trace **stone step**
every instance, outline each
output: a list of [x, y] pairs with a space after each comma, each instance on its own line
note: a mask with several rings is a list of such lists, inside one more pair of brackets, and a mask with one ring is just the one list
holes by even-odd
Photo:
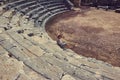
[[[19, 48], [13, 46], [16, 46], [14, 45], [13, 44], [8, 41], [10, 40], [7, 40], [0, 42], [0, 46], [2, 46], [5, 50], [13, 55], [19, 60], [25, 60], [30, 58], [24, 53], [23, 54], [23, 50], [22, 52]], [[4, 38], [2, 37], [0, 36], [0, 38]]]
[[48, 7], [48, 8], [50, 11], [61, 8], [65, 8], [65, 5], [58, 5], [56, 6]]
[[97, 80], [94, 75], [93, 73], [87, 71], [75, 66], [70, 64], [65, 60], [61, 60], [57, 58], [50, 54], [45, 54], [44, 56], [40, 57], [40, 58], [45, 60], [51, 64], [53, 65], [60, 66], [58, 67], [62, 68], [62, 70], [66, 73], [78, 78], [88, 80]]
[[[71, 64], [78, 67], [83, 67], [83, 69], [85, 69], [91, 72], [92, 72], [92, 71], [96, 73], [100, 71], [107, 72], [103, 74], [107, 77], [111, 77], [109, 78], [115, 79], [112, 75], [116, 74], [112, 72], [111, 69], [112, 68], [112, 71], [114, 69], [115, 72], [118, 73], [117, 77], [118, 75], [119, 77], [119, 73], [120, 72], [110, 66], [104, 63], [105, 62], [99, 63], [101, 62], [97, 60], [93, 60], [97, 62], [95, 63], [91, 61], [90, 63], [88, 59], [87, 60], [83, 58], [82, 60], [82, 58], [76, 59], [75, 60], [74, 56], [70, 56], [66, 54], [71, 52], [59, 51], [59, 48], [58, 50], [57, 48], [58, 52], [52, 54], [59, 59], [64, 60], [66, 60]], [[75, 52], [74, 54], [75, 56], [79, 56], [80, 55], [75, 55]], [[52, 48], [54, 51], [53, 45]], [[117, 79], [120, 77], [115, 78]], [[48, 46], [50, 45], [48, 44], [47, 44]], [[83, 57], [82, 55], [81, 57]]]
[[53, 6], [62, 5], [64, 3], [58, 3], [56, 2], [52, 4], [45, 5], [45, 7], [49, 7], [48, 8]]
[[31, 17], [33, 16], [29, 16], [32, 14], [33, 15], [40, 10], [44, 9], [44, 7], [42, 6], [39, 7], [32, 10], [26, 14], [27, 16]]
[[26, 0], [18, 0], [20, 1], [15, 1], [7, 4], [6, 7], [8, 7], [8, 9], [10, 9], [16, 6], [23, 4], [24, 3], [28, 1]]
[[[24, 38], [24, 37], [17, 33], [13, 32], [8, 32], [8, 34], [10, 37], [11, 38], [16, 41], [16, 42], [27, 50], [30, 52], [28, 53], [31, 53], [36, 56], [40, 56], [44, 54], [44, 52], [40, 47], [33, 44], [28, 40]], [[24, 43], [23, 44], [23, 42], [24, 42]]]
[[32, 16], [31, 18], [35, 19], [42, 15], [43, 14], [49, 11], [47, 9], [43, 9], [41, 10]]
[[20, 13], [15, 13], [17, 14], [13, 15], [10, 22], [12, 27], [20, 27], [20, 21], [22, 17]]
[[44, 28], [45, 28], [45, 24], [54, 16], [58, 14], [63, 13], [68, 11], [70, 10], [64, 9], [57, 9], [50, 12], [54, 13], [53, 14], [45, 19], [42, 23], [41, 27]]
[[36, 3], [36, 1], [30, 1], [32, 2], [27, 2], [13, 8], [19, 9], [17, 10], [21, 11], [20, 10], [30, 6], [33, 5], [37, 4]]
[[[11, 37], [7, 35], [7, 37], [9, 39], [9, 41], [5, 41], [3, 40], [3, 37], [0, 43], [0, 45], [1, 45], [5, 47], [5, 49], [10, 50], [13, 48], [13, 51], [14, 49], [16, 50], [15, 48], [18, 48], [20, 52], [21, 52], [22, 54], [26, 54], [29, 58], [34, 58], [43, 55], [45, 52], [42, 49], [40, 49], [40, 47], [32, 45], [32, 43], [31, 43], [29, 41], [27, 42], [27, 40], [25, 41], [25, 40], [22, 40], [22, 38], [20, 38], [21, 36], [18, 36], [19, 38], [18, 39], [14, 39], [13, 36], [15, 36], [17, 38], [15, 35], [11, 34], [11, 35], [14, 35]], [[21, 44], [20, 44], [20, 41], [18, 41], [18, 40], [22, 40], [24, 43], [21, 42]], [[0, 36], [5, 36], [5, 34]], [[12, 43], [8, 42], [11, 41]], [[16, 40], [17, 40], [17, 41]], [[26, 42], [27, 42], [27, 43]], [[25, 43], [26, 43], [26, 44]], [[15, 47], [15, 48], [14, 47]]]
[[45, 1], [39, 3], [42, 5], [46, 5], [56, 2], [54, 1], [48, 0], [50, 1]]
[[0, 44], [0, 55], [6, 54], [7, 52]]
[[35, 4], [37, 5], [33, 5], [25, 8], [19, 11], [21, 12], [25, 14], [26, 14], [30, 11], [39, 7], [39, 4]]
[[62, 77], [62, 79], [60, 80], [83, 80], [81, 79], [76, 79], [71, 76], [72, 75], [66, 74]]
[[37, 59], [33, 59], [30, 61], [24, 63], [26, 64], [34, 70], [41, 74], [43, 74], [41, 75], [48, 79], [53, 80], [60, 80], [60, 79], [62, 76], [64, 72], [63, 71], [60, 67], [53, 65], [50, 64], [44, 60], [39, 58], [35, 58]]
[[[116, 69], [112, 67], [114, 66], [110, 66], [106, 64], [104, 64], [106, 63], [98, 60], [95, 60], [94, 58], [94, 62], [90, 61], [89, 62], [89, 58], [83, 58], [82, 60], [82, 57], [77, 59], [73, 58], [75, 57], [69, 57], [69, 56], [65, 58], [69, 61], [68, 62], [76, 66], [80, 67], [89, 71], [92, 72], [96, 73], [96, 76], [98, 72], [100, 75], [103, 75], [107, 77], [115, 80], [119, 79], [120, 74], [120, 70], [116, 70]], [[114, 77], [115, 75], [115, 73], [117, 73], [116, 77]]]

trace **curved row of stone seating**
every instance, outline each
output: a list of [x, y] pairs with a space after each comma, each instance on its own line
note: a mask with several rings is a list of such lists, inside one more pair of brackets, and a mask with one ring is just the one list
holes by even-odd
[[[56, 45], [49, 39], [45, 38], [44, 39], [45, 35], [44, 33], [42, 37], [40, 37], [41, 33], [40, 35], [35, 35], [31, 37], [28, 35], [26, 34], [33, 32], [31, 33], [35, 34], [40, 31], [36, 28], [29, 29], [31, 28], [29, 27], [13, 27], [12, 29], [5, 31], [4, 30], [1, 34], [0, 32], [0, 47], [1, 45], [4, 49], [10, 53], [16, 58], [21, 61], [23, 61], [23, 63], [35, 71], [40, 74], [47, 79], [54, 80], [61, 80], [64, 76], [69, 75], [72, 79], [69, 80], [73, 80], [112, 80], [118, 80], [119, 78], [119, 69], [112, 67], [112, 66], [100, 61], [94, 60], [96, 59], [88, 58], [88, 59], [82, 56], [79, 56], [73, 52], [69, 51], [64, 51], [61, 49]], [[35, 40], [36, 37], [37, 39], [38, 37], [39, 41]], [[20, 31], [20, 30], [25, 30], [21, 32]], [[51, 47], [51, 48], [49, 47], [50, 45]], [[0, 30], [2, 29], [1, 27]]]
[[[31, 25], [28, 24], [33, 22], [29, 21], [25, 26], [21, 26], [25, 23], [22, 23], [26, 20], [23, 18], [30, 14], [34, 14], [29, 18], [31, 20], [34, 16], [35, 15], [41, 12], [48, 11], [43, 14], [39, 16], [38, 17], [35, 22], [40, 21], [38, 20], [45, 17], [45, 19], [43, 22], [44, 25], [50, 18], [59, 13], [61, 13], [65, 11], [61, 9], [63, 8], [57, 9], [56, 8], [49, 12], [48, 9], [44, 9], [45, 6], [44, 6], [37, 4], [38, 6], [31, 10], [29, 8], [28, 10], [25, 14], [21, 16], [21, 11], [25, 9], [27, 9], [27, 7], [20, 8], [20, 10], [16, 11], [16, 14], [9, 15], [13, 12], [12, 9], [5, 11], [0, 17], [0, 47], [2, 47], [11, 54], [17, 59], [21, 61], [23, 61], [23, 63], [44, 77], [45, 77], [45, 80], [65, 80], [64, 77], [69, 76], [69, 79], [67, 80], [118, 80], [120, 77], [120, 70], [119, 68], [115, 68], [108, 64], [101, 61], [96, 60], [91, 58], [88, 58], [88, 59], [82, 56], [80, 56], [71, 51], [64, 51], [57, 46], [55, 42], [51, 40], [45, 32], [41, 31], [37, 28], [34, 28], [34, 23], [33, 25], [29, 24]], [[13, 27], [9, 29], [5, 28], [7, 27], [9, 26]], [[53, 14], [48, 16], [47, 15], [48, 13]], [[20, 24], [21, 25], [13, 26], [16, 24]], [[46, 0], [38, 0], [43, 2]], [[20, 5], [17, 5], [13, 7], [16, 7]], [[28, 7], [32, 7], [34, 5], [32, 5]], [[53, 4], [48, 4], [51, 5]], [[47, 6], [50, 8], [48, 5]]]
[[20, 0], [18, 1], [11, 2], [7, 4], [5, 4], [7, 5], [3, 7], [3, 12], [4, 12], [8, 10], [13, 9], [14, 11], [14, 13], [19, 12], [23, 15], [26, 16], [27, 19], [29, 20], [33, 19], [31, 20], [34, 20], [35, 26], [42, 26], [42, 24], [46, 18], [50, 18], [48, 17], [57, 13], [59, 14], [61, 11], [61, 13], [64, 12], [69, 11], [69, 9], [64, 2], [65, 1], [59, 0], [37, 0], [33, 1], [29, 0]]
[[7, 3], [12, 2], [17, 0], [0, 0], [0, 6], [1, 6]]
[[[42, 37], [40, 37], [41, 33], [40, 35], [35, 35], [31, 37], [27, 35], [27, 34], [32, 32], [33, 34], [40, 33], [38, 29], [36, 28], [29, 29], [31, 28], [29, 27], [13, 27], [12, 29], [5, 31], [3, 30], [2, 34], [1, 32], [0, 35], [0, 46], [10, 53], [16, 58], [21, 61], [23, 61], [23, 63], [35, 71], [40, 74], [45, 78], [51, 80], [63, 80], [64, 76], [69, 75], [70, 79], [68, 80], [118, 80], [120, 71], [119, 69], [112, 67], [112, 66], [100, 61], [94, 60], [96, 59], [88, 58], [88, 59], [82, 56], [79, 56], [73, 52], [69, 51], [64, 51], [61, 49], [56, 45], [49, 39], [45, 38], [44, 39], [45, 35], [44, 33]], [[38, 38], [38, 42], [36, 39], [34, 38]], [[24, 30], [25, 31], [20, 31], [20, 30]], [[51, 47], [51, 48], [49, 47], [50, 45]], [[1, 27], [0, 30], [2, 29]]]

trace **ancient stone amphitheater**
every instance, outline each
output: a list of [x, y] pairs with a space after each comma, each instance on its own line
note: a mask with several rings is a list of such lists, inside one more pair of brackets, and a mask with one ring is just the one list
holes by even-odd
[[56, 42], [51, 39], [47, 34], [45, 31], [45, 24], [53, 17], [58, 14], [70, 11], [69, 6], [70, 8], [69, 2], [60, 0], [0, 0], [0, 80], [120, 80], [120, 68], [118, 67], [114, 67], [111, 65], [107, 63], [97, 60], [93, 58], [87, 58], [77, 54], [70, 50], [66, 50], [64, 51], [56, 45]]

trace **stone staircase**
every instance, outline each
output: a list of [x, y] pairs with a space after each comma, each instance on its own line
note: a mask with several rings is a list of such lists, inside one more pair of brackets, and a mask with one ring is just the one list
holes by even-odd
[[[44, 28], [47, 21], [51, 18], [60, 13], [64, 12], [69, 11], [69, 10], [64, 3], [60, 0], [18, 0], [20, 1], [15, 0], [2, 0], [1, 2], [0, 0], [1, 5], [0, 28], [0, 54], [1, 56], [6, 52], [10, 54], [15, 57], [18, 61], [21, 61], [28, 67], [38, 74], [42, 76], [42, 78], [38, 80], [119, 80], [120, 76], [120, 68], [116, 67], [114, 67], [111, 65], [107, 63], [91, 58], [87, 58], [77, 54], [70, 50], [63, 50], [56, 45], [56, 42], [51, 39], [46, 33]], [[11, 78], [7, 80], [12, 80], [15, 78]], [[20, 79], [23, 80], [28, 80], [26, 79]], [[27, 79], [30, 80], [34, 80], [32, 79]], [[40, 27], [35, 27], [38, 26]]]

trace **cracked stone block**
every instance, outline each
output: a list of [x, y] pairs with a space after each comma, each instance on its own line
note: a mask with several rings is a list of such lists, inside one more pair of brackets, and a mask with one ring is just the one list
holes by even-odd
[[7, 18], [12, 16], [12, 12], [14, 12], [10, 10], [10, 11], [5, 12], [2, 16], [7, 17]]
[[95, 77], [93, 72], [85, 70], [86, 69], [76, 68], [75, 75], [81, 79], [86, 80], [97, 80], [96, 77]]
[[5, 17], [1, 16], [0, 17], [0, 25], [4, 26], [5, 25], [6, 27], [8, 22], [9, 24], [9, 19]]
[[[23, 72], [24, 72], [23, 69], [23, 63], [19, 61], [15, 60], [17, 59], [9, 58], [8, 56], [4, 55], [2, 56], [0, 56], [0, 80], [13, 80], [16, 76], [17, 75]], [[18, 65], [19, 65], [19, 66], [18, 67]]]
[[72, 77], [73, 76], [68, 75], [64, 75], [66, 76], [63, 76], [61, 80], [77, 80]]
[[24, 63], [30, 66], [30, 67], [39, 73], [43, 75], [41, 76], [43, 76], [48, 79], [55, 80], [59, 80], [61, 77], [63, 73], [62, 69], [57, 66], [53, 65], [42, 59], [38, 58], [37, 59], [33, 59], [30, 61]]
[[27, 76], [29, 76], [29, 78], [36, 80], [49, 80], [47, 79], [41, 75], [37, 73], [33, 70], [30, 68], [26, 66], [24, 66], [24, 71]]
[[31, 78], [23, 74], [21, 74], [15, 79], [18, 80], [33, 80]]
[[50, 63], [55, 65], [59, 67], [65, 72], [70, 74], [73, 75], [76, 68], [76, 67], [70, 64], [64, 60], [59, 60], [59, 58], [55, 58], [57, 57], [51, 55], [47, 55], [47, 56], [40, 57], [42, 58], [49, 62]]
[[2, 55], [8, 52], [4, 49], [4, 48], [0, 46], [0, 55]]
[[0, 29], [0, 33], [2, 33], [4, 31]]

